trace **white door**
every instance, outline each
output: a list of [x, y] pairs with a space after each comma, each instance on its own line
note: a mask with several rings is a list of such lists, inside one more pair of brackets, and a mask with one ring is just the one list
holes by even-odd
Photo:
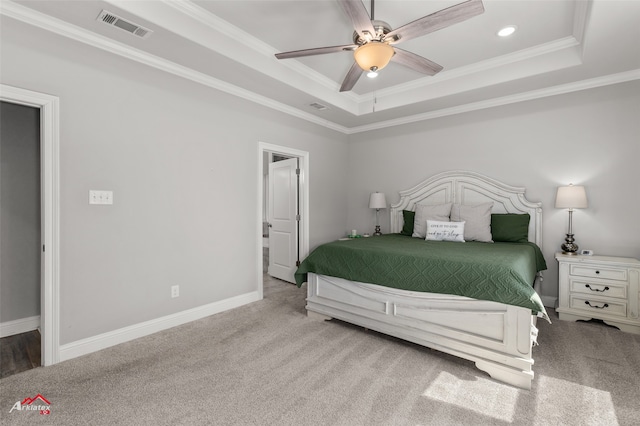
[[298, 161], [297, 157], [285, 160], [269, 163], [269, 204], [268, 208], [269, 234], [269, 259], [268, 274], [273, 277], [294, 283], [294, 274], [297, 267], [296, 263], [298, 259], [298, 181], [297, 177]]

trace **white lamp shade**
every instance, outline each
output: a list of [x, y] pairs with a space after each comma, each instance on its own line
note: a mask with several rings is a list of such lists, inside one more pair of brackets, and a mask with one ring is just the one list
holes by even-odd
[[384, 193], [374, 192], [376, 193], [371, 193], [370, 197], [369, 208], [376, 209], [384, 209], [387, 207], [386, 198]]
[[575, 186], [571, 184], [568, 186], [564, 186], [558, 187], [555, 204], [555, 208], [567, 208], [571, 209], [578, 208], [588, 208], [588, 203], [584, 186]]

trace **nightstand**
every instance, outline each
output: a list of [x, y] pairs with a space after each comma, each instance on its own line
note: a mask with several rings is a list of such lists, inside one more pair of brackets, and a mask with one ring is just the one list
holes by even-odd
[[640, 260], [632, 258], [603, 256], [569, 255], [556, 253], [555, 257], [559, 263], [559, 305], [556, 310], [560, 319], [572, 321], [579, 320], [599, 319], [626, 332], [640, 334], [640, 318], [639, 314], [640, 296]]

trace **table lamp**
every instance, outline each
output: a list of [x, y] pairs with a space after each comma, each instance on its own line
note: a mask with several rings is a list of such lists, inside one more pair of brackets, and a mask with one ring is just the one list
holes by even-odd
[[374, 236], [378, 236], [382, 235], [380, 231], [379, 218], [379, 210], [387, 207], [386, 202], [386, 198], [384, 193], [374, 192], [376, 193], [371, 193], [370, 197], [369, 208], [376, 209], [376, 225], [375, 229]]
[[577, 254], [578, 246], [575, 242], [572, 230], [572, 217], [573, 209], [580, 208], [588, 208], [586, 193], [584, 186], [575, 186], [571, 184], [568, 186], [562, 186], [557, 188], [557, 191], [555, 205], [556, 208], [568, 208], [569, 214], [569, 218], [568, 233], [566, 234], [565, 243], [561, 245], [562, 250], [564, 254], [574, 255]]

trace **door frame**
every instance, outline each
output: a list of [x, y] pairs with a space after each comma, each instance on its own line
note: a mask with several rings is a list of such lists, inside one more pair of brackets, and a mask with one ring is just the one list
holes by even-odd
[[41, 213], [42, 243], [44, 247], [41, 276], [41, 307], [40, 318], [41, 340], [41, 352], [42, 365], [48, 366], [59, 362], [59, 222], [59, 98], [51, 95], [36, 92], [7, 85], [0, 83], [0, 100], [11, 103], [38, 108], [40, 112], [41, 186]]
[[262, 233], [264, 194], [264, 170], [263, 159], [265, 153], [271, 153], [278, 154], [290, 157], [295, 157], [299, 159], [300, 176], [299, 197], [300, 212], [301, 218], [299, 242], [300, 259], [304, 259], [308, 254], [309, 248], [309, 152], [263, 142], [258, 142], [258, 201], [256, 231], [257, 240], [256, 245], [257, 265], [256, 263], [259, 300], [263, 299], [263, 256]]

